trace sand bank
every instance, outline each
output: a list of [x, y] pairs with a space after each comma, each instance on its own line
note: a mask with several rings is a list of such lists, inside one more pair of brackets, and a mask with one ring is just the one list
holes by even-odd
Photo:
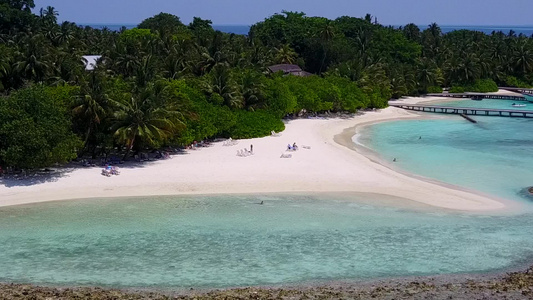
[[[443, 208], [470, 211], [481, 211], [503, 209], [505, 204], [485, 196], [426, 181], [393, 170], [373, 161], [361, 153], [336, 142], [333, 138], [348, 128], [352, 128], [354, 132], [357, 125], [401, 118], [418, 118], [417, 114], [393, 107], [385, 109], [349, 118], [314, 119], [301, 119], [289, 121], [281, 137], [270, 137], [242, 140], [235, 146], [224, 146], [222, 142], [196, 150], [188, 150], [184, 155], [173, 155], [170, 159], [121, 166], [121, 175], [109, 177], [100, 175], [100, 167], [75, 169], [43, 183], [5, 180], [0, 187], [0, 206], [14, 205], [46, 201], [100, 197], [199, 194], [278, 193], [349, 192], [385, 194]], [[286, 153], [287, 145], [296, 142], [300, 147], [299, 151], [291, 152], [292, 158], [280, 158], [281, 153]], [[238, 149], [249, 148], [252, 143], [255, 155], [242, 157], [235, 155]], [[402, 100], [410, 103], [431, 100], [431, 98], [409, 98]], [[311, 149], [303, 149], [304, 144]]]

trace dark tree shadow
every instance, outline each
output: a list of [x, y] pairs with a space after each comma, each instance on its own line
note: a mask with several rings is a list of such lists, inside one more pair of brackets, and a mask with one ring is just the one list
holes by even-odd
[[[85, 166], [82, 162], [71, 162], [62, 166], [38, 170], [26, 171], [23, 170], [6, 174], [0, 178], [0, 186], [11, 187], [31, 186], [51, 182], [55, 182], [76, 170], [81, 169], [93, 169], [95, 172], [95, 176], [102, 176], [101, 171], [107, 163], [116, 166], [120, 169], [135, 169], [149, 167], [154, 163], [165, 159], [161, 158], [157, 159], [152, 155], [148, 155], [146, 159], [140, 160], [136, 160], [132, 157], [126, 161], [113, 163], [103, 161], [98, 163], [98, 165]], [[183, 150], [170, 153], [170, 158], [190, 154], [186, 151]]]

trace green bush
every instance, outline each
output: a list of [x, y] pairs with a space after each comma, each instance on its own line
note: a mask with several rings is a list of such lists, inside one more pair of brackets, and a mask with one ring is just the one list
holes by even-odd
[[489, 79], [478, 79], [480, 80], [476, 80], [474, 84], [471, 84], [463, 86], [453, 86], [451, 87], [449, 92], [452, 93], [476, 92], [481, 93], [498, 92], [498, 87], [497, 85], [493, 80]]
[[449, 93], [463, 93], [465, 92], [465, 88], [461, 86], [453, 86], [449, 89]]
[[380, 108], [386, 106], [391, 95], [389, 90], [384, 89], [379, 86], [368, 87], [363, 90], [354, 82], [346, 78], [331, 75], [324, 78], [318, 76], [302, 77], [293, 76], [279, 77], [270, 80], [267, 85], [267, 109], [279, 117], [298, 112], [304, 109], [309, 112], [340, 111], [356, 112], [358, 109], [370, 107]]
[[443, 91], [443, 89], [439, 86], [429, 86], [427, 89], [427, 93], [442, 93]]
[[498, 87], [496, 83], [491, 79], [479, 79], [481, 80], [476, 80], [476, 81], [473, 85], [469, 85], [465, 87], [465, 90], [471, 92], [482, 92], [480, 93], [496, 92], [498, 91]]
[[247, 111], [236, 111], [236, 123], [229, 133], [230, 137], [239, 139], [261, 137], [270, 135], [272, 130], [273, 131], [279, 132], [285, 129], [284, 123], [277, 117], [265, 111], [257, 111], [253, 112]]
[[513, 76], [508, 76], [505, 80], [505, 85], [509, 87], [527, 88], [531, 88], [532, 86], [521, 80]]
[[72, 91], [67, 88], [46, 88], [38, 86], [20, 90], [5, 98], [0, 101], [0, 149], [0, 163], [19, 168], [36, 168], [48, 166], [57, 163], [67, 162], [77, 156], [77, 151], [82, 144], [81, 140], [73, 133], [71, 127], [70, 116], [65, 106], [66, 98]]

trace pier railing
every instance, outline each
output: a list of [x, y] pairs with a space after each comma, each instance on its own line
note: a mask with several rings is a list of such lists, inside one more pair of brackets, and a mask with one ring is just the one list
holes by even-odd
[[487, 116], [519, 117], [528, 118], [533, 118], [533, 110], [521, 110], [505, 109], [483, 108], [462, 107], [430, 105], [412, 104], [393, 103], [389, 103], [389, 106], [396, 107], [408, 110], [427, 112], [450, 114], [455, 114]]
[[499, 87], [499, 89], [505, 90], [518, 93], [530, 95], [533, 95], [533, 89], [524, 88], [506, 87]]
[[[469, 98], [474, 100], [491, 99], [507, 100], [522, 101], [528, 101], [527, 97], [520, 95], [510, 95], [494, 94], [472, 93], [439, 93], [435, 94], [427, 94], [427, 96], [434, 97], [458, 98]], [[532, 93], [533, 95], [533, 90]]]

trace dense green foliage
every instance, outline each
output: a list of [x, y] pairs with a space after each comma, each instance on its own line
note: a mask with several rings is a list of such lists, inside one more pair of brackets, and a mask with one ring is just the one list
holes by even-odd
[[493, 80], [489, 79], [479, 79], [474, 82], [474, 83], [466, 85], [467, 86], [461, 86], [455, 85], [450, 88], [449, 92], [453, 93], [476, 92], [484, 93], [493, 92], [497, 92], [498, 90], [498, 86]]
[[[490, 35], [464, 30], [443, 34], [435, 23], [422, 31], [413, 23], [397, 29], [373, 23], [370, 14], [363, 19], [345, 16], [332, 20], [319, 17], [307, 17], [304, 13], [288, 12], [274, 15], [252, 26], [248, 36], [226, 34], [212, 29], [211, 21], [196, 18], [186, 26], [177, 16], [161, 13], [145, 20], [136, 28], [117, 32], [78, 26], [69, 22], [57, 23], [58, 14], [52, 6], [40, 10], [38, 15], [31, 14], [34, 0], [0, 0], [0, 91], [4, 95], [0, 102], [0, 165], [29, 168], [43, 166], [72, 159], [76, 154], [97, 156], [114, 152], [127, 156], [131, 153], [164, 146], [183, 146], [202, 139], [220, 137], [256, 137], [284, 129], [281, 119], [287, 116], [335, 111], [354, 112], [361, 109], [386, 107], [388, 99], [430, 92], [440, 92], [444, 86], [453, 86], [452, 90], [494, 91], [497, 85], [531, 86], [533, 82], [533, 41], [526, 36], [496, 32]], [[269, 73], [267, 67], [280, 63], [298, 65], [313, 75], [305, 77]], [[103, 55], [94, 71], [85, 71], [82, 55]]]
[[443, 88], [439, 86], [430, 86], [427, 88], [427, 92], [430, 93], [441, 93], [443, 92]]
[[23, 89], [0, 101], [0, 151], [0, 160], [11, 166], [18, 166], [24, 168], [35, 168], [68, 161], [76, 157], [76, 151], [81, 145], [80, 139], [71, 132], [70, 118], [64, 104], [68, 102], [74, 91], [71, 87], [59, 87], [47, 88], [36, 86], [31, 88]]
[[236, 115], [236, 122], [233, 128], [231, 128], [231, 133], [232, 137], [239, 138], [250, 138], [254, 137], [270, 135], [272, 130], [278, 132], [283, 131], [285, 127], [282, 121], [278, 118], [266, 112], [259, 112], [239, 111]]

